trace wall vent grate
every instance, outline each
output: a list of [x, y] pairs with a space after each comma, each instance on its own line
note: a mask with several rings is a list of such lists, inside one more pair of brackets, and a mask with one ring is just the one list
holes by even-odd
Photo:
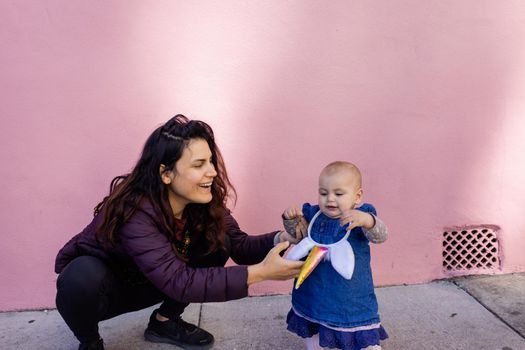
[[475, 227], [471, 228], [465, 228], [448, 230], [443, 233], [443, 269], [447, 272], [461, 272], [468, 273], [474, 270], [483, 270], [499, 268], [499, 244], [496, 229], [489, 227]]

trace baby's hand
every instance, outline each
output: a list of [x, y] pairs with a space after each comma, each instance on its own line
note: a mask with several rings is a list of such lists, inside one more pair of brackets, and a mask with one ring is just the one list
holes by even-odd
[[[297, 207], [290, 207], [286, 209], [282, 215], [283, 223], [286, 232], [292, 240], [286, 239], [292, 243], [297, 243], [301, 239], [302, 239], [307, 231], [307, 225], [306, 221], [303, 216], [301, 209]], [[287, 238], [286, 236], [282, 238]]]
[[349, 224], [347, 230], [350, 230], [356, 227], [362, 227], [368, 230], [373, 228], [375, 221], [372, 215], [368, 213], [359, 210], [350, 210], [343, 213], [340, 219], [340, 225], [343, 226]]
[[304, 216], [303, 215], [302, 210], [299, 208], [294, 206], [286, 209], [282, 214], [283, 220], [289, 220]]

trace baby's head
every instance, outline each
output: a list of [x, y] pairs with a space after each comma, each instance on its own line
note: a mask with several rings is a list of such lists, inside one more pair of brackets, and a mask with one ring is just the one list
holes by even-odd
[[339, 218], [343, 212], [353, 209], [361, 203], [363, 192], [361, 186], [361, 174], [358, 168], [352, 163], [341, 161], [336, 161], [327, 165], [321, 172], [319, 178], [319, 193], [318, 202], [321, 212], [331, 218]]

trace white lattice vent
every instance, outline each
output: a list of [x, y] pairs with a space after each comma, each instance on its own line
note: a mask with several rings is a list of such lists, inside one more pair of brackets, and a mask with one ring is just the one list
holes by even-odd
[[497, 227], [472, 227], [470, 228], [465, 228], [448, 230], [443, 233], [443, 269], [447, 272], [469, 273], [480, 270], [487, 270], [499, 268], [499, 245], [497, 233]]

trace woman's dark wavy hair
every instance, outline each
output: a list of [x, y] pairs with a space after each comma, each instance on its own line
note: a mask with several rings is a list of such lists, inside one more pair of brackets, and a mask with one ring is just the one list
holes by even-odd
[[152, 133], [146, 141], [140, 158], [130, 174], [118, 176], [113, 179], [110, 186], [110, 193], [95, 208], [95, 216], [101, 212], [104, 216], [97, 227], [97, 239], [106, 246], [115, 244], [119, 239], [118, 235], [121, 228], [140, 207], [145, 200], [149, 201], [153, 207], [158, 219], [157, 225], [172, 244], [175, 253], [184, 259], [177, 251], [174, 246], [177, 239], [175, 235], [176, 230], [175, 219], [168, 198], [168, 187], [162, 182], [159, 170], [161, 164], [165, 165], [165, 171], [175, 171], [175, 164], [180, 158], [191, 139], [203, 139], [207, 142], [212, 154], [212, 161], [217, 173], [211, 188], [212, 196], [211, 202], [205, 204], [191, 203], [186, 206], [184, 214], [187, 220], [187, 229], [191, 232], [192, 238], [204, 237], [208, 243], [209, 247], [208, 252], [213, 252], [223, 247], [225, 232], [224, 216], [227, 210], [226, 203], [230, 189], [235, 200], [236, 195], [235, 190], [229, 180], [221, 154], [215, 142], [213, 131], [209, 125], [201, 121], [191, 120], [180, 114], [172, 118]]

